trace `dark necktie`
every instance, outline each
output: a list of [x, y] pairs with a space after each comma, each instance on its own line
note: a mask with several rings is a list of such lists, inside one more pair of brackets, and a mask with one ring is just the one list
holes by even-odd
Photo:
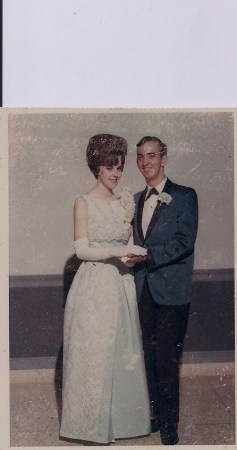
[[156, 188], [154, 188], [150, 189], [150, 190], [145, 200], [145, 201], [149, 199], [151, 196], [151, 195], [156, 194], [154, 195], [159, 195], [158, 190], [157, 192]]

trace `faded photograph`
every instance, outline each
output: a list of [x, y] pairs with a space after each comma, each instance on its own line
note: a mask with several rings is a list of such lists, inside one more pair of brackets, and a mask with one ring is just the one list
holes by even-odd
[[235, 445], [235, 404], [234, 243], [234, 111], [110, 110], [11, 110], [8, 115], [10, 290], [10, 312], [11, 446], [31, 446], [124, 445]]

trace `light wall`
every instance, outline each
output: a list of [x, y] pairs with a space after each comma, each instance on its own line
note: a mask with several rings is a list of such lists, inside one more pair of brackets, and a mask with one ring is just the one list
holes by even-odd
[[160, 111], [124, 110], [92, 112], [87, 110], [69, 112], [65, 110], [48, 112], [46, 109], [39, 112], [21, 110], [9, 113], [9, 174], [10, 246], [10, 275], [62, 274], [66, 263], [73, 253], [73, 207], [75, 195], [85, 193], [92, 187], [95, 181], [85, 162], [85, 151], [89, 137], [94, 134], [107, 132], [122, 135], [128, 140], [129, 148], [124, 174], [118, 190], [123, 186], [130, 186], [133, 192], [143, 189], [144, 181], [136, 166], [135, 145], [143, 135], [156, 135], [168, 144], [169, 161], [166, 171], [168, 176], [175, 182], [194, 187], [198, 193], [200, 214], [198, 236], [196, 246], [195, 269], [233, 268], [234, 262], [234, 117], [232, 112], [190, 111]]

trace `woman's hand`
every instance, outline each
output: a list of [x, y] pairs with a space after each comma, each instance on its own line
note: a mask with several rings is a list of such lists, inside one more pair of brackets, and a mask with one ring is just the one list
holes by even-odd
[[134, 265], [141, 263], [146, 261], [146, 255], [144, 256], [140, 256], [132, 254], [128, 254], [127, 256], [121, 258], [121, 261], [128, 267], [134, 267]]
[[129, 257], [142, 256], [146, 256], [147, 253], [147, 249], [134, 244], [130, 244], [126, 247], [128, 247], [128, 254], [125, 256]]

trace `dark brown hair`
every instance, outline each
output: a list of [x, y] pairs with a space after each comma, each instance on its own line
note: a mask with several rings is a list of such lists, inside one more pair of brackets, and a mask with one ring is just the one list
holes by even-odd
[[117, 157], [121, 156], [122, 166], [124, 166], [125, 161], [125, 157], [127, 153], [127, 141], [123, 138], [119, 136], [108, 134], [98, 134], [90, 138], [86, 151], [86, 155], [87, 163], [90, 169], [96, 178], [98, 177], [99, 166], [106, 166], [111, 167], [118, 164], [119, 158]]
[[145, 143], [150, 142], [157, 142], [159, 146], [159, 148], [160, 156], [163, 157], [167, 155], [167, 145], [163, 142], [157, 137], [153, 136], [145, 136], [138, 142], [137, 147], [140, 147], [144, 145]]

